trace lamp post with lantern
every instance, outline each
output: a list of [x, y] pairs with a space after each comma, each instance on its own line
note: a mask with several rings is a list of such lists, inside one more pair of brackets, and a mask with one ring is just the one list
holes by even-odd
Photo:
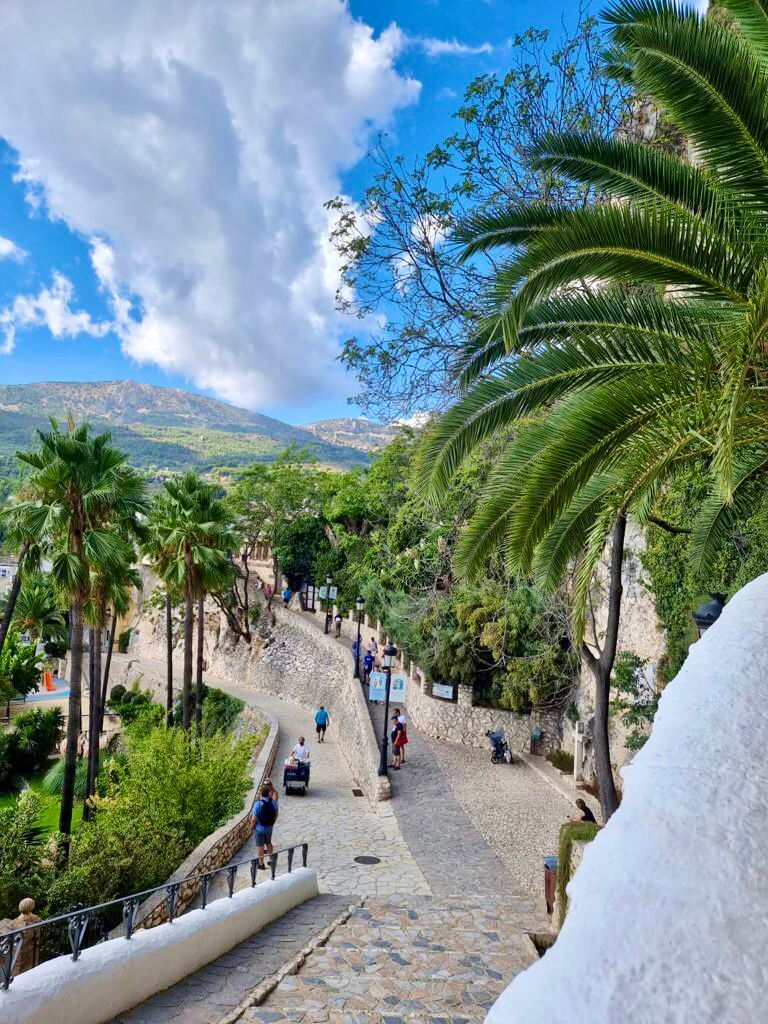
[[357, 612], [357, 641], [356, 645], [354, 677], [356, 679], [360, 678], [361, 635], [361, 625], [365, 602], [363, 596], [358, 596], [355, 603]]
[[386, 684], [383, 733], [382, 737], [380, 765], [378, 772], [379, 777], [387, 777], [388, 773], [387, 761], [388, 757], [389, 725], [389, 710], [392, 672], [398, 652], [397, 646], [388, 641], [382, 652], [382, 667], [386, 675]]

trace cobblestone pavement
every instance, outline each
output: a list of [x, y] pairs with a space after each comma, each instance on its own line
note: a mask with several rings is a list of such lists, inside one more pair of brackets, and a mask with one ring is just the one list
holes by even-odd
[[[392, 807], [401, 832], [411, 852], [424, 873], [434, 894], [462, 893], [466, 889], [467, 872], [471, 872], [473, 893], [491, 895], [514, 892], [516, 888], [507, 868], [479, 832], [452, 792], [428, 742], [409, 723], [405, 765], [400, 770], [390, 772], [393, 789]], [[381, 743], [384, 715], [384, 705], [368, 704], [377, 737]]]
[[468, 1024], [484, 1020], [487, 1011], [509, 980], [536, 960], [536, 951], [524, 931], [531, 914], [530, 901], [487, 898], [442, 899], [425, 897], [369, 902], [334, 932], [327, 945], [314, 951], [296, 976], [287, 976], [261, 1006], [246, 1010], [242, 1020], [274, 1024], [305, 1021], [309, 1024], [405, 1024], [409, 1022], [444, 1024]]
[[[438, 770], [471, 820], [473, 829], [481, 833], [516, 880], [523, 892], [537, 898], [543, 898], [543, 860], [545, 856], [557, 855], [560, 825], [576, 811], [574, 805], [522, 761], [517, 760], [511, 765], [493, 765], [485, 751], [428, 739], [427, 743]], [[598, 806], [586, 793], [589, 803]]]
[[213, 1024], [230, 1012], [262, 981], [277, 971], [311, 939], [346, 909], [350, 901], [342, 896], [322, 895], [294, 909], [272, 924], [243, 942], [208, 966], [114, 1020], [113, 1024]]

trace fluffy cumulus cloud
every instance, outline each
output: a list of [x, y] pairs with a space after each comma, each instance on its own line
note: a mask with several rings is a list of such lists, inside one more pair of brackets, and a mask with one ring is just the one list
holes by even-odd
[[26, 253], [10, 239], [0, 235], [0, 260], [5, 259], [10, 259], [19, 262], [25, 258]]
[[102, 338], [112, 327], [112, 323], [95, 321], [88, 312], [73, 310], [74, 289], [70, 280], [60, 273], [54, 272], [51, 287], [42, 287], [37, 295], [18, 295], [12, 304], [0, 310], [0, 330], [2, 337], [0, 344], [0, 353], [7, 354], [13, 350], [17, 328], [46, 327], [55, 338], [75, 337], [83, 334]]
[[[20, 154], [19, 180], [25, 184], [30, 202], [92, 240], [91, 264], [111, 308], [112, 323], [127, 354], [177, 372], [235, 402], [254, 406], [295, 399], [308, 392], [341, 393], [345, 388], [335, 362], [341, 326], [333, 310], [338, 268], [327, 240], [328, 216], [322, 204], [339, 191], [340, 173], [361, 159], [374, 128], [389, 123], [397, 109], [417, 101], [420, 84], [397, 71], [395, 61], [405, 42], [395, 26], [376, 37], [366, 24], [353, 18], [343, 0], [137, 0], [72, 0], [62, 5], [43, 0], [7, 0], [0, 7], [4, 57], [0, 93], [0, 132]], [[78, 331], [99, 336], [105, 326], [72, 309], [71, 284], [59, 274], [38, 296], [20, 298], [0, 314], [8, 346], [18, 325], [45, 323], [59, 337]]]

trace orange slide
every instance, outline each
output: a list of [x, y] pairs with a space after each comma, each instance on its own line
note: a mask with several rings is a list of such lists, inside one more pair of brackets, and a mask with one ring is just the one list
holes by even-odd
[[46, 691], [54, 691], [55, 687], [53, 681], [53, 671], [45, 671], [42, 676], [43, 680], [43, 686]]

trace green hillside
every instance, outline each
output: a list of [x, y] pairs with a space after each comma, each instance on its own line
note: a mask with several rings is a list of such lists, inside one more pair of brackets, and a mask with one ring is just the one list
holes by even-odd
[[51, 416], [62, 420], [70, 411], [78, 421], [87, 420], [97, 429], [111, 431], [115, 443], [126, 451], [133, 465], [149, 472], [177, 472], [192, 468], [202, 472], [241, 467], [254, 462], [271, 461], [290, 443], [306, 448], [323, 464], [337, 468], [369, 462], [366, 452], [329, 442], [310, 432], [275, 419], [176, 388], [161, 388], [129, 381], [87, 383], [58, 382], [0, 386], [0, 476], [16, 473], [15, 452], [31, 445], [36, 427], [45, 429]]

